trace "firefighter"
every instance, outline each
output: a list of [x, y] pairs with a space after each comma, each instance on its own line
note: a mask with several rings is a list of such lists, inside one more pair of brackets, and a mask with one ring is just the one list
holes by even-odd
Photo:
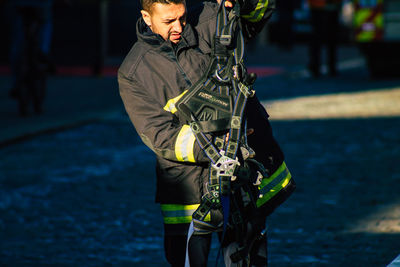
[[309, 44], [309, 63], [308, 67], [313, 77], [319, 77], [321, 73], [320, 67], [321, 65], [321, 51], [324, 45], [326, 46], [328, 71], [329, 75], [334, 76], [338, 75], [337, 68], [337, 51], [339, 27], [339, 13], [341, 9], [342, 0], [308, 0], [308, 4], [310, 9], [312, 32]]
[[[156, 200], [160, 205], [164, 220], [164, 244], [166, 259], [173, 266], [184, 266], [186, 259], [191, 266], [206, 266], [211, 242], [211, 233], [188, 235], [189, 227], [192, 220], [192, 215], [200, 205], [208, 184], [210, 160], [196, 140], [195, 134], [175, 105], [187, 92], [188, 88], [196, 84], [207, 70], [211, 61], [214, 38], [217, 26], [217, 17], [219, 9], [217, 3], [205, 2], [195, 6], [188, 11], [184, 0], [141, 0], [142, 16], [137, 22], [137, 35], [138, 39], [124, 60], [118, 71], [119, 90], [126, 110], [137, 132], [143, 141], [156, 155], [157, 160], [156, 169], [157, 181]], [[249, 129], [248, 144], [255, 149], [256, 159], [262, 163], [269, 174], [282, 180], [274, 186], [285, 189], [291, 177], [284, 162], [284, 156], [272, 133], [267, 112], [255, 96], [250, 99], [244, 113]], [[274, 7], [274, 0], [248, 0], [240, 5], [244, 38], [248, 40], [254, 37], [262, 28], [271, 15]], [[257, 266], [267, 266], [266, 234], [256, 227], [260, 234], [252, 240], [250, 264]], [[228, 233], [223, 245], [227, 252], [231, 253], [230, 249], [235, 241], [234, 236]], [[225, 6], [229, 9], [234, 7], [235, 1], [225, 1]], [[265, 226], [265, 217], [259, 216], [255, 221], [259, 222]], [[230, 255], [224, 255], [226, 265], [231, 265]], [[258, 202], [261, 207], [268, 200], [262, 196]], [[260, 190], [267, 189], [261, 185]]]

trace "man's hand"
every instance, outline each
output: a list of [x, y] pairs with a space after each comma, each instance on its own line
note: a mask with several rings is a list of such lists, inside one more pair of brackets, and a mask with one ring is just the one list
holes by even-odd
[[[234, 4], [235, 4], [235, 0], [226, 0], [225, 3], [225, 7], [228, 8], [233, 8]], [[221, 2], [221, 0], [217, 0], [218, 4], [222, 3]]]
[[[247, 128], [246, 135], [248, 136], [254, 133], [254, 128], [249, 128], [248, 130]], [[229, 138], [229, 134], [228, 132], [225, 138], [225, 142], [228, 142]]]

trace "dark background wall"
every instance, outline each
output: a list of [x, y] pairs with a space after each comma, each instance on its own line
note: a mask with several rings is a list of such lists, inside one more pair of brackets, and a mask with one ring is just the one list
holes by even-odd
[[[140, 6], [138, 0], [114, 0], [106, 2], [106, 9], [105, 16], [101, 15], [101, 9], [102, 1], [74, 1], [69, 5], [58, 3], [53, 8], [53, 29], [52, 55], [54, 60], [57, 64], [70, 65], [89, 65], [96, 61], [101, 53], [102, 49], [101, 44], [105, 44], [105, 53], [106, 58], [121, 57], [127, 53], [136, 39], [135, 28], [136, 21], [140, 13]], [[8, 63], [8, 52], [10, 47], [11, 31], [10, 14], [7, 6], [3, 5], [0, 11], [0, 34], [1, 38], [0, 47], [0, 64], [4, 65]], [[102, 42], [102, 32], [104, 35], [104, 42]]]
[[[71, 0], [70, 4], [66, 4], [61, 1], [57, 1], [53, 9], [53, 24], [54, 26], [52, 48], [52, 56], [56, 64], [67, 65], [91, 65], [97, 61], [102, 61], [106, 64], [114, 65], [119, 63], [121, 58], [126, 55], [133, 44], [136, 40], [136, 21], [140, 15], [140, 0]], [[6, 5], [0, 5], [0, 64], [4, 65], [8, 64], [8, 54], [10, 43], [11, 31], [10, 26], [10, 13]], [[188, 6], [201, 0], [187, 0]]]

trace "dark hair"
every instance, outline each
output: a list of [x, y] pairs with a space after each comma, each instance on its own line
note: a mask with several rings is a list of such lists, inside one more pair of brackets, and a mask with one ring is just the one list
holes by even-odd
[[185, 0], [140, 0], [141, 5], [143, 10], [150, 12], [151, 10], [152, 5], [156, 3], [167, 4], [185, 4]]

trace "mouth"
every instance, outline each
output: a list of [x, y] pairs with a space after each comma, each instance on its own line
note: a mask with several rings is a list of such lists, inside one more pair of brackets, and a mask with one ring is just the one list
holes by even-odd
[[179, 33], [171, 33], [170, 35], [170, 39], [173, 40], [180, 40], [181, 38], [181, 34]]

